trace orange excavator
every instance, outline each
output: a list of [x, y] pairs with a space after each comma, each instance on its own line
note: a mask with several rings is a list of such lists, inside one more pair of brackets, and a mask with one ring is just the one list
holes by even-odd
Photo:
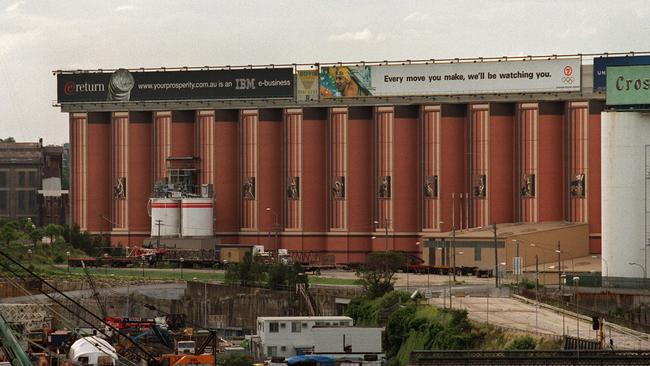
[[[213, 366], [217, 366], [216, 358], [219, 342], [225, 342], [218, 336], [214, 330], [210, 330], [208, 337], [205, 339], [199, 347], [195, 349], [194, 353], [166, 354], [161, 355], [160, 359], [163, 366], [190, 365]], [[211, 349], [211, 353], [205, 353], [209, 346]]]

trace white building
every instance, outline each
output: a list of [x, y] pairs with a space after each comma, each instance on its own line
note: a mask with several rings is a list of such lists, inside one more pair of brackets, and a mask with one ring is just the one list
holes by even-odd
[[312, 317], [257, 317], [257, 335], [252, 338], [253, 352], [258, 358], [279, 357], [286, 358], [301, 354], [311, 353], [329, 355], [340, 358], [369, 355], [374, 355], [379, 357], [382, 352], [381, 345], [381, 338], [382, 328], [371, 328], [353, 327], [353, 319], [345, 316], [316, 316]]

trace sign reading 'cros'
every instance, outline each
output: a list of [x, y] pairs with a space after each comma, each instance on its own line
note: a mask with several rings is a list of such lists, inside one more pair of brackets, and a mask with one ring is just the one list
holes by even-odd
[[61, 103], [115, 101], [121, 102], [136, 101], [236, 99], [259, 98], [292, 98], [294, 94], [293, 72], [292, 68], [275, 68], [273, 69], [249, 69], [227, 70], [148, 72], [133, 72], [123, 69], [119, 69], [112, 73], [63, 73], [57, 75], [57, 101]]

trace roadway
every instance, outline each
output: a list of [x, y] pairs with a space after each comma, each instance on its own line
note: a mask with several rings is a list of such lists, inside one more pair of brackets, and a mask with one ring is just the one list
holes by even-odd
[[[534, 302], [516, 298], [504, 297], [459, 297], [453, 296], [451, 306], [455, 309], [467, 309], [470, 320], [486, 323], [507, 329], [537, 334], [541, 336], [560, 336], [564, 335], [577, 336], [577, 327], [581, 338], [596, 340], [596, 331], [592, 330], [591, 318], [581, 316], [576, 320], [575, 313], [566, 311], [543, 304], [536, 306]], [[650, 335], [632, 330], [627, 328], [606, 322], [605, 327], [606, 345], [611, 337], [614, 341], [614, 349], [650, 349]], [[429, 299], [429, 304], [444, 307], [449, 306], [449, 299], [443, 296]]]

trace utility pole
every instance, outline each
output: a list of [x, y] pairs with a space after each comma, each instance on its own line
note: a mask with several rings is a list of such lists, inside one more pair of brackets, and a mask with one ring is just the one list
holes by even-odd
[[455, 283], [456, 279], [455, 268], [456, 264], [455, 257], [455, 253], [456, 249], [455, 244], [455, 193], [452, 193], [452, 249], [451, 256], [452, 262], [453, 280]]
[[537, 254], [535, 258], [536, 260], [536, 284], [535, 291], [536, 299], [535, 308], [536, 314], [535, 312], [536, 331], [539, 331], [538, 324], [538, 317], [539, 297], [538, 293], [539, 285], [539, 267], [538, 256]]
[[158, 219], [157, 221], [156, 219], [157, 231], [158, 231], [157, 238], [157, 248], [160, 248], [160, 244], [161, 230], [162, 220]]

